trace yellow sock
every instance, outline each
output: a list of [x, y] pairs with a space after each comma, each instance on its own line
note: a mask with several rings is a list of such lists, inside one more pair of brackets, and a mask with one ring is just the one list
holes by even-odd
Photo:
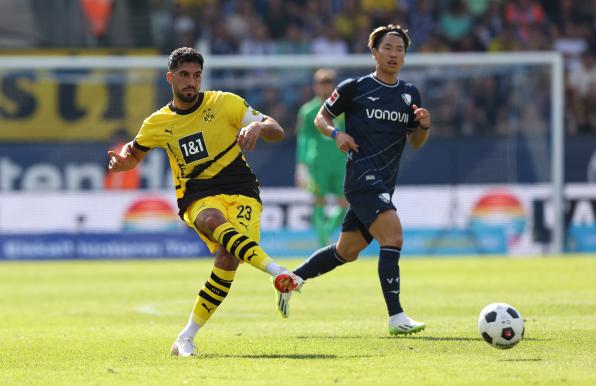
[[213, 232], [213, 236], [217, 242], [223, 246], [226, 250], [239, 259], [246, 262], [259, 269], [266, 272], [267, 265], [273, 261], [262, 249], [257, 243], [249, 237], [239, 232], [233, 225], [227, 222], [216, 228]]
[[194, 306], [192, 314], [192, 320], [202, 327], [206, 322], [214, 313], [218, 307], [228, 294], [230, 288], [236, 272], [234, 271], [227, 271], [214, 266], [211, 275], [202, 288], [199, 293]]

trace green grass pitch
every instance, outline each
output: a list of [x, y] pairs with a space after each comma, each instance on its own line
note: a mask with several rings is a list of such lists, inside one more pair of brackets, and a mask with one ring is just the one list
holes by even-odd
[[[199, 357], [177, 358], [168, 355], [171, 343], [186, 321], [196, 295], [210, 271], [211, 260], [0, 262], [0, 385], [181, 385], [442, 385], [596, 385], [596, 257], [569, 256], [562, 258], [402, 258], [402, 301], [407, 312], [416, 319], [427, 322], [427, 330], [412, 337], [389, 337], [386, 325], [387, 317], [376, 273], [376, 258], [362, 259], [306, 283], [301, 294], [294, 295], [290, 319], [284, 321], [274, 311], [274, 294], [267, 275], [245, 264], [241, 266], [229, 296], [197, 337]], [[498, 301], [513, 304], [526, 319], [526, 338], [510, 351], [492, 348], [479, 338], [476, 326], [478, 313], [485, 304]], [[289, 267], [295, 267], [300, 260], [282, 260]]]

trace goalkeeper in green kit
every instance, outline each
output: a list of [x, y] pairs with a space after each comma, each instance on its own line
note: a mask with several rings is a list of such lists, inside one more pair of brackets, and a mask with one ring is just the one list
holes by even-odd
[[[336, 84], [336, 75], [334, 70], [328, 69], [319, 69], [313, 75], [313, 89], [315, 97], [301, 107], [298, 113], [297, 132], [296, 170], [295, 175], [296, 185], [311, 192], [315, 198], [312, 216], [312, 225], [316, 233], [320, 245], [324, 246], [328, 244], [331, 234], [341, 224], [347, 205], [343, 192], [343, 182], [345, 173], [346, 155], [338, 149], [335, 141], [321, 134], [314, 124], [314, 120], [324, 101], [332, 94]], [[334, 196], [336, 206], [332, 213], [328, 216], [325, 210], [328, 195]], [[338, 130], [344, 131], [344, 121], [343, 116], [335, 120], [335, 125]]]

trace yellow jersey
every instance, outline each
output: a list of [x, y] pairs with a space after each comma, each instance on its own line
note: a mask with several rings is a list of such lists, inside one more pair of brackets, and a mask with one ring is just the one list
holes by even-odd
[[264, 120], [264, 115], [254, 109], [242, 98], [232, 93], [217, 91], [200, 92], [196, 103], [187, 110], [181, 110], [174, 107], [171, 102], [146, 118], [133, 143], [136, 148], [145, 152], [156, 147], [164, 148], [168, 156], [175, 187], [180, 217], [191, 203], [204, 197], [220, 194], [234, 195], [238, 194], [254, 198], [260, 201], [258, 180], [248, 165], [240, 147], [236, 142], [239, 129], [253, 122]]

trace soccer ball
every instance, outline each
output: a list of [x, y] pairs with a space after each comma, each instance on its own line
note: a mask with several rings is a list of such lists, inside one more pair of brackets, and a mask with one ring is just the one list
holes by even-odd
[[492, 346], [501, 349], [508, 349], [513, 347], [520, 342], [523, 337], [525, 331], [523, 318], [517, 310], [509, 304], [501, 303], [493, 303], [486, 306], [481, 310], [478, 321], [478, 326], [479, 332], [484, 340]]

